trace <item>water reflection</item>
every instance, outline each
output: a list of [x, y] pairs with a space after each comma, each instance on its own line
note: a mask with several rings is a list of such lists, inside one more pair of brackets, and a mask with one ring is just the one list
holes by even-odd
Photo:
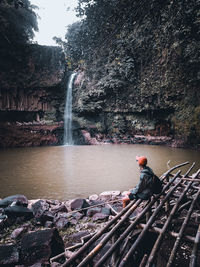
[[[200, 165], [199, 160], [200, 152], [192, 150], [180, 149], [158, 146], [136, 145], [106, 145], [104, 146], [72, 146], [50, 147], [27, 148], [5, 149], [0, 151], [0, 166], [1, 178], [0, 197], [2, 198], [6, 196], [18, 193], [26, 195], [29, 199], [40, 198], [67, 199], [77, 197], [86, 197], [91, 194], [98, 193], [108, 190], [118, 190], [122, 191], [131, 188], [137, 183], [139, 175], [139, 170], [135, 158], [136, 155], [146, 155], [149, 161], [149, 166], [153, 168], [158, 176], [167, 170], [167, 162], [171, 160], [171, 166], [187, 161], [191, 162], [196, 161], [197, 165], [195, 168], [196, 171]], [[187, 166], [181, 169], [186, 172]]]

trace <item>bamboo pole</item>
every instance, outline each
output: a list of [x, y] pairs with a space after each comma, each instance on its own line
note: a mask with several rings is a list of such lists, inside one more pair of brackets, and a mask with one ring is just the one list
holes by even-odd
[[191, 256], [189, 267], [197, 267], [197, 257], [198, 249], [200, 241], [200, 223], [199, 225], [198, 230], [196, 235], [194, 244], [193, 249]]
[[143, 258], [139, 266], [140, 267], [145, 267], [146, 261], [147, 263], [148, 255], [146, 254], [144, 254]]
[[[181, 167], [186, 165], [190, 163], [188, 161], [177, 165], [176, 165], [166, 172], [159, 178], [162, 180], [163, 180], [174, 170]], [[188, 174], [189, 173], [194, 166], [193, 166], [188, 170]]]
[[194, 206], [198, 198], [200, 193], [200, 188], [196, 195], [193, 201], [192, 202], [192, 203], [188, 212], [187, 216], [186, 216], [184, 221], [179, 232], [179, 234], [176, 240], [170, 255], [170, 257], [167, 264], [167, 267], [171, 267], [177, 251], [179, 245], [183, 236], [183, 234], [193, 211]]
[[[70, 266], [71, 262], [72, 263], [89, 248], [89, 246], [93, 243], [105, 232], [109, 229], [111, 225], [115, 223], [132, 205], [136, 202], [132, 202], [134, 203], [131, 203], [108, 223], [105, 227], [94, 236], [80, 249], [68, 260], [62, 265], [61, 266], [61, 267]], [[163, 181], [173, 170], [174, 170], [189, 163], [190, 162], [187, 162], [183, 163], [176, 165], [169, 170], [161, 176]], [[161, 194], [160, 194], [154, 198], [156, 199], [157, 201], [158, 199]], [[173, 177], [172, 180], [174, 180]], [[169, 186], [171, 183], [170, 181], [170, 183]], [[78, 211], [73, 211], [76, 212]], [[164, 190], [163, 191], [164, 193]]]
[[[185, 188], [183, 192], [180, 196], [175, 205], [170, 213], [170, 214], [162, 229], [162, 231], [156, 241], [150, 255], [146, 266], [148, 267], [152, 264], [155, 257], [157, 250], [158, 252], [159, 246], [167, 229], [171, 220], [178, 208], [178, 206], [187, 192], [191, 186], [193, 182], [194, 181], [190, 181], [186, 188]], [[195, 179], [199, 173], [200, 172], [200, 168], [193, 178]]]
[[69, 266], [81, 255], [88, 249], [90, 245], [94, 242], [104, 233], [122, 216], [124, 214], [134, 205], [135, 205], [136, 201], [132, 201], [134, 202], [129, 203], [121, 212], [110, 221], [107, 223], [105, 227], [94, 235], [85, 245], [74, 254], [71, 258], [61, 265], [62, 267]]
[[196, 179], [188, 178], [181, 178], [181, 180], [188, 181], [200, 182], [200, 179]]
[[163, 199], [156, 210], [155, 210], [150, 219], [146, 225], [142, 232], [134, 243], [129, 251], [126, 255], [121, 262], [119, 266], [122, 267], [122, 266], [126, 266], [127, 262], [137, 247], [138, 245], [143, 239], [146, 234], [148, 230], [156, 219], [156, 217], [162, 208], [164, 203], [166, 202], [179, 185], [181, 182], [180, 180], [167, 194]]
[[[152, 227], [148, 230], [151, 232], [152, 232], [160, 234], [162, 231], [162, 229], [158, 227]], [[185, 234], [184, 239], [192, 243], [194, 243], [194, 239], [195, 241], [194, 237], [187, 235], [186, 236]], [[177, 232], [169, 231], [168, 230], [168, 234], [172, 237], [176, 238], [178, 237], [178, 233]], [[144, 229], [146, 225], [147, 224], [139, 224], [138, 227]]]
[[[163, 189], [161, 193], [155, 197], [154, 198], [143, 210], [133, 222], [125, 231], [120, 237], [117, 241], [104, 255], [96, 264], [95, 267], [101, 267], [102, 265], [108, 258], [112, 253], [121, 243], [128, 235], [134, 228], [138, 223], [140, 220], [152, 206], [158, 199], [162, 193], [163, 192], [168, 188], [179, 175], [181, 171], [178, 171], [176, 175], [171, 180]], [[176, 184], [171, 190], [164, 198], [161, 203], [158, 207], [155, 212], [159, 211], [162, 207], [162, 205], [168, 198], [178, 186], [180, 184]], [[178, 182], [181, 183], [181, 182], [182, 181]], [[149, 222], [151, 220], [150, 218]]]
[[89, 261], [94, 258], [94, 257], [99, 251], [99, 250], [103, 248], [103, 247], [114, 234], [120, 227], [128, 218], [138, 206], [142, 201], [140, 198], [129, 210], [124, 216], [112, 229], [99, 243], [83, 260], [78, 266], [79, 267], [85, 266]]

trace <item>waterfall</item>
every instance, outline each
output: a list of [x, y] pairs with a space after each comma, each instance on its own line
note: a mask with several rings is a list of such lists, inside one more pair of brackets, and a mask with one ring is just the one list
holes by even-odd
[[76, 75], [76, 73], [72, 73], [69, 79], [69, 81], [67, 87], [67, 91], [66, 102], [64, 116], [64, 145], [73, 145], [72, 127], [72, 94], [73, 82]]

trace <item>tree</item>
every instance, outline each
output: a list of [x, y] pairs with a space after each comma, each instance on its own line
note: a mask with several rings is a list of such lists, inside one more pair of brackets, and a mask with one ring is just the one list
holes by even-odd
[[16, 44], [23, 44], [29, 42], [34, 36], [34, 31], [38, 31], [37, 16], [33, 10], [38, 7], [31, 5], [30, 0], [0, 0], [0, 33], [1, 45], [6, 45], [15, 43]]

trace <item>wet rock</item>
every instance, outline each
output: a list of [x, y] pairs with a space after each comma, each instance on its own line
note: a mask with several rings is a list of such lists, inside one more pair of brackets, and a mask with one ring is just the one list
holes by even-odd
[[18, 249], [16, 245], [4, 245], [0, 246], [0, 266], [11, 266], [9, 267], [16, 266], [19, 262], [19, 253]]
[[72, 201], [70, 207], [72, 211], [75, 210], [77, 210], [89, 207], [89, 205], [85, 199], [76, 199]]
[[21, 240], [20, 261], [23, 265], [29, 266], [39, 262], [43, 263], [47, 262], [50, 258], [63, 252], [64, 250], [64, 246], [63, 241], [58, 232], [56, 229], [45, 229], [47, 230], [42, 230], [26, 234]]
[[25, 219], [29, 219], [33, 218], [33, 212], [29, 209], [25, 207], [21, 206], [12, 206], [5, 208], [4, 211], [7, 216], [12, 218], [13, 217], [24, 217]]
[[62, 212], [68, 212], [67, 207], [66, 208], [65, 204], [62, 203], [61, 205], [57, 205], [51, 208], [51, 210], [53, 213]]
[[9, 196], [1, 200], [0, 201], [0, 207], [6, 207], [10, 205], [14, 202], [16, 202], [16, 204], [20, 206], [24, 206], [27, 207], [28, 205], [28, 199], [23, 195], [18, 194], [16, 195]]
[[40, 217], [44, 212], [49, 210], [49, 204], [44, 200], [40, 200], [38, 201], [32, 205], [32, 209], [33, 213], [36, 218], [40, 218]]
[[107, 220], [109, 216], [109, 215], [101, 213], [96, 213], [92, 218], [94, 222], [98, 221], [101, 220], [99, 221]]

